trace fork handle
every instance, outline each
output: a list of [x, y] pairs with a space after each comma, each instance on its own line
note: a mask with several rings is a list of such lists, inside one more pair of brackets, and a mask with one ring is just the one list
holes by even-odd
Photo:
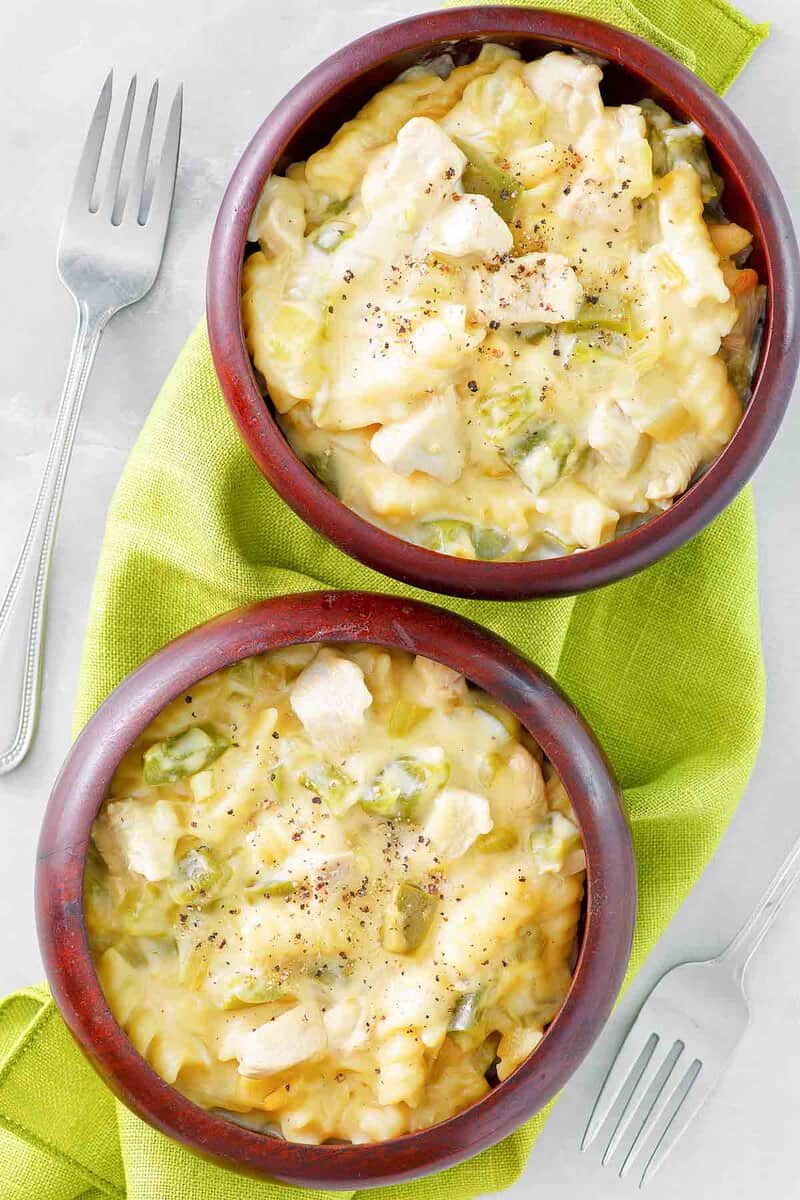
[[92, 311], [78, 301], [78, 319], [67, 372], [45, 468], [31, 519], [8, 590], [0, 608], [0, 678], [5, 699], [0, 717], [0, 775], [16, 768], [27, 754], [34, 733], [39, 699], [46, 598], [51, 555], [65, 482], [86, 386], [101, 335], [110, 314]]
[[759, 945], [793, 887], [800, 878], [800, 837], [795, 843], [755, 909], [734, 939], [720, 957], [721, 961], [731, 968], [741, 981], [751, 957]]

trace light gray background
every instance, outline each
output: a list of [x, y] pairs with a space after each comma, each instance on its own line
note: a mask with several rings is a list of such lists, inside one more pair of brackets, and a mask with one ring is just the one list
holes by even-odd
[[[53, 263], [59, 226], [91, 108], [108, 67], [186, 83], [185, 124], [173, 227], [160, 279], [146, 301], [114, 319], [105, 335], [89, 389], [64, 505], [54, 563], [40, 728], [33, 751], [24, 766], [0, 782], [0, 994], [41, 976], [32, 915], [33, 860], [37, 831], [48, 792], [67, 747], [85, 618], [109, 497], [158, 387], [203, 308], [204, 272], [211, 227], [224, 184], [246, 141], [263, 116], [300, 76], [334, 48], [382, 23], [434, 5], [420, 0], [241, 0], [4, 0], [0, 6], [0, 169], [4, 182], [0, 194], [0, 586], [12, 568], [40, 476], [72, 335], [72, 302], [57, 280]], [[797, 549], [799, 406], [795, 403], [756, 482], [761, 552], [761, 604], [769, 690], [766, 729], [759, 763], [744, 802], [710, 868], [660, 944], [584, 1066], [566, 1089], [522, 1178], [509, 1195], [601, 1200], [633, 1194], [633, 1185], [600, 1166], [598, 1153], [578, 1154], [579, 1138], [598, 1087], [638, 1004], [664, 969], [677, 961], [717, 953], [747, 914], [799, 830], [800, 566]], [[786, 1200], [800, 1195], [796, 1168], [800, 1083], [800, 891], [787, 905], [748, 975], [754, 1023], [720, 1089], [648, 1193], [654, 1199], [752, 1200], [756, 1194]], [[800, 203], [800, 139], [797, 132], [797, 75], [800, 58], [800, 7], [795, 0], [742, 0], [751, 16], [772, 21], [772, 35], [729, 93], [729, 101], [762, 146], [796, 213]]]

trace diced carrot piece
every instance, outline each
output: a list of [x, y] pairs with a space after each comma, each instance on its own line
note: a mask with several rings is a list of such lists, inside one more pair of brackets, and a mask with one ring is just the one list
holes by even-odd
[[736, 272], [736, 276], [733, 281], [729, 286], [731, 293], [735, 296], [739, 296], [748, 291], [754, 288], [758, 285], [758, 275], [753, 269], [745, 268]]
[[748, 291], [758, 284], [758, 274], [750, 268], [738, 269], [730, 259], [721, 259], [720, 266], [724, 281], [732, 295], [736, 296]]

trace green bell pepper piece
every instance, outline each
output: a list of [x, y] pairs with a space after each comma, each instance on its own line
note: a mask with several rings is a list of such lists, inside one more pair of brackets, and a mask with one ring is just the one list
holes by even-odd
[[143, 772], [145, 784], [154, 785], [176, 782], [204, 770], [229, 748], [230, 740], [219, 734], [201, 726], [192, 726], [181, 733], [150, 746], [143, 754]]
[[493, 159], [472, 145], [458, 138], [453, 138], [455, 142], [468, 159], [462, 178], [464, 192], [483, 195], [489, 199], [498, 214], [507, 224], [513, 219], [519, 197], [523, 189], [521, 182], [510, 172]]
[[423, 942], [434, 920], [438, 906], [438, 898], [416, 885], [405, 882], [398, 882], [394, 887], [390, 901], [385, 913], [382, 934], [382, 943], [385, 949], [395, 954], [407, 954], [416, 950]]

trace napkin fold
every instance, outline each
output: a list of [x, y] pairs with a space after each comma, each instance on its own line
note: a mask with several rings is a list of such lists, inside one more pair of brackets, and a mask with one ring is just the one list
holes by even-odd
[[[250, 460], [230, 420], [214, 372], [203, 324], [188, 341], [158, 398], [130, 458], [111, 504], [89, 617], [76, 713], [76, 729], [126, 673], [179, 632], [226, 609], [270, 595], [328, 587], [363, 588], [417, 596], [464, 614], [499, 633], [554, 675], [594, 727], [622, 783], [633, 832], [639, 874], [640, 906], [630, 972], [636, 971], [698, 878], [735, 810], [755, 760], [763, 722], [764, 680], [758, 621], [756, 532], [749, 488], [695, 541], [634, 578], [579, 598], [533, 603], [474, 602], [437, 597], [401, 585], [353, 561], [304, 525], [278, 498]], [[205, 1162], [150, 1128], [116, 1101], [77, 1051], [46, 989], [32, 986], [0, 1003], [0, 1197], [10, 1200], [291, 1200], [299, 1189], [244, 1178]], [[768, 33], [719, 0], [556, 0], [549, 7], [591, 15], [629, 29], [672, 53], [722, 92]], [[425, 1180], [372, 1192], [380, 1200], [462, 1200], [503, 1189], [518, 1178], [545, 1118], [541, 1112], [505, 1141], [471, 1160]]]

